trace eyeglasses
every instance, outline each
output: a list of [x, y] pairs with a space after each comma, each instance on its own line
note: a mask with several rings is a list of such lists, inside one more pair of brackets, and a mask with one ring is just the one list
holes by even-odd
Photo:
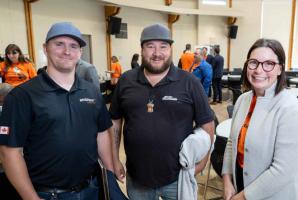
[[273, 61], [267, 60], [263, 62], [261, 62], [255, 59], [249, 59], [245, 62], [247, 63], [247, 67], [251, 70], [254, 70], [258, 68], [259, 64], [263, 65], [262, 66], [262, 68], [265, 72], [269, 72], [273, 70], [275, 66], [275, 65], [280, 64]]
[[14, 55], [18, 53], [18, 51], [14, 50], [15, 51], [8, 52], [7, 55], [11, 54], [15, 54]]

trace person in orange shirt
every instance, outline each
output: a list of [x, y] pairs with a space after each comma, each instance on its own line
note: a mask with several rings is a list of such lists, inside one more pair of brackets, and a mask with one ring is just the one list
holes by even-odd
[[111, 79], [111, 83], [112, 85], [116, 85], [122, 73], [122, 68], [117, 57], [116, 56], [112, 56], [111, 61], [112, 62], [111, 65], [111, 72], [112, 70]]
[[186, 44], [186, 47], [185, 51], [181, 56], [180, 60], [182, 65], [182, 69], [189, 72], [190, 71], [190, 67], [191, 67], [194, 61], [194, 54], [195, 53], [191, 52], [191, 46], [190, 44]]
[[10, 44], [6, 47], [5, 52], [5, 58], [4, 62], [0, 63], [0, 72], [1, 76], [4, 80], [3, 82], [7, 83], [15, 87], [23, 83], [36, 76], [37, 74], [35, 68], [34, 68], [32, 63], [24, 56], [21, 50], [17, 45], [13, 44]]

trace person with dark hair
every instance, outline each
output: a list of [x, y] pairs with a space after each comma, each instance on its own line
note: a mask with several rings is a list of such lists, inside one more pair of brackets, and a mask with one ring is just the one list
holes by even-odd
[[281, 44], [277, 40], [267, 39], [258, 39], [248, 51], [247, 59], [244, 65], [244, 85], [249, 91], [241, 95], [237, 101], [234, 109], [230, 137], [228, 140], [225, 152], [222, 172], [224, 183], [224, 198], [227, 200], [248, 200], [265, 199], [270, 200], [293, 199], [298, 199], [298, 172], [297, 168], [298, 162], [297, 156], [298, 148], [297, 121], [298, 123], [298, 100], [295, 94], [290, 89], [286, 89], [285, 62], [285, 53]]
[[[199, 80], [190, 73], [175, 67], [172, 63], [171, 50], [173, 41], [169, 30], [166, 26], [159, 24], [154, 24], [144, 28], [142, 32], [140, 41], [142, 54], [142, 66], [136, 70], [129, 70], [122, 75], [114, 91], [110, 109], [111, 116], [113, 120], [113, 145], [114, 165], [115, 173], [119, 180], [123, 181], [125, 175], [125, 171], [119, 159], [119, 148], [122, 129], [122, 121], [125, 122], [123, 129], [124, 143], [127, 160], [126, 164], [127, 170], [127, 188], [129, 199], [134, 200], [155, 200], [160, 198], [177, 200], [178, 194], [178, 177], [181, 167], [179, 163], [179, 153], [182, 142], [193, 133], [194, 125], [203, 129], [208, 133], [207, 137], [213, 142], [213, 137], [214, 125], [213, 121], [214, 117], [201, 84]], [[193, 167], [193, 176], [203, 170], [208, 160], [208, 154], [204, 158]], [[201, 146], [198, 146], [198, 152]]]
[[138, 62], [139, 58], [139, 54], [135, 53], [132, 58], [131, 63], [131, 68], [133, 69], [141, 66], [139, 64]]
[[86, 44], [79, 29], [69, 22], [60, 22], [52, 25], [47, 34], [43, 48], [48, 62], [46, 70], [42, 70], [38, 76], [15, 88], [6, 96], [0, 121], [0, 157], [6, 175], [21, 197], [25, 200], [73, 199], [90, 200], [97, 200], [99, 193], [97, 181], [99, 170], [98, 158], [102, 160], [104, 166], [113, 172], [113, 163], [111, 149], [110, 136], [107, 129], [111, 127], [112, 123], [104, 101], [93, 84], [82, 79], [75, 72], [76, 65], [81, 57], [82, 49]]
[[185, 71], [189, 72], [190, 68], [192, 65], [194, 61], [194, 54], [191, 50], [191, 44], [186, 44], [185, 51], [184, 49], [183, 53], [180, 58], [179, 63], [182, 63], [177, 65], [181, 65], [181, 69], [185, 70]]
[[25, 58], [20, 48], [15, 44], [10, 44], [6, 47], [5, 52], [5, 58], [4, 62], [0, 63], [0, 73], [3, 80], [4, 78], [4, 82], [9, 84], [15, 87], [31, 79], [37, 75], [36, 71], [32, 63], [29, 59]]
[[222, 103], [222, 78], [223, 74], [224, 60], [223, 56], [220, 55], [220, 50], [219, 46], [215, 46], [214, 49], [215, 56], [214, 57], [212, 65], [213, 71], [212, 87], [213, 89], [213, 102], [210, 104]]
[[214, 56], [209, 53], [208, 52], [208, 48], [207, 47], [203, 47], [202, 50], [203, 59], [207, 61], [205, 62], [208, 62], [211, 66], [213, 63]]

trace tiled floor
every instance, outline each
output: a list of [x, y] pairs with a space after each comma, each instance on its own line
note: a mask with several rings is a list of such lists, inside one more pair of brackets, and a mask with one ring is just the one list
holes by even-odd
[[[207, 192], [206, 199], [212, 199], [217, 198], [222, 196], [222, 183], [221, 179], [215, 172], [212, 168], [211, 168], [209, 180], [209, 185], [212, 187], [208, 187]], [[223, 98], [225, 101], [221, 104], [213, 105], [211, 106], [213, 110], [214, 110], [219, 121], [220, 122], [228, 118], [227, 110], [226, 107], [231, 104], [231, 100], [228, 99], [231, 98], [231, 94], [226, 90], [228, 89], [223, 89]], [[206, 167], [202, 174], [197, 175], [197, 179], [199, 188], [198, 195], [198, 199], [202, 200], [203, 198], [204, 182], [205, 184], [208, 168], [209, 167]], [[125, 163], [125, 155], [123, 147], [123, 143], [121, 146], [120, 153], [120, 158], [123, 163]], [[119, 183], [120, 186], [122, 190], [123, 190], [125, 194], [126, 192], [125, 184], [123, 184]], [[216, 189], [212, 188], [214, 187], [218, 189]]]

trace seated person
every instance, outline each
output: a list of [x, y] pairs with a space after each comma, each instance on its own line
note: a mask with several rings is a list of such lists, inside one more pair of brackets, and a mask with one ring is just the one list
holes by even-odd
[[17, 45], [13, 44], [10, 44], [6, 47], [5, 52], [5, 58], [4, 62], [0, 63], [0, 72], [1, 76], [4, 81], [2, 82], [8, 83], [14, 87], [19, 85], [31, 79], [37, 75], [36, 71], [33, 65], [30, 61], [29, 59], [25, 58], [21, 50]]

